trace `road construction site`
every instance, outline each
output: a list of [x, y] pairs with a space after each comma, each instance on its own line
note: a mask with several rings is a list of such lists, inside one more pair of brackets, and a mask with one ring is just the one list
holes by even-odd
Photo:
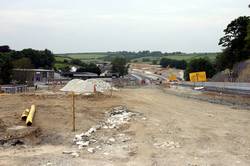
[[250, 95], [250, 83], [248, 82], [217, 82], [207, 81], [196, 82], [184, 81], [184, 71], [182, 70], [170, 68], [162, 68], [158, 65], [140, 64], [132, 64], [130, 70], [130, 72], [131, 76], [136, 78], [139, 82], [144, 82], [149, 85], [150, 84], [169, 83], [169, 80], [173, 75], [175, 79], [171, 81], [177, 82], [178, 86], [196, 88], [201, 88], [202, 90], [209, 91], [225, 93], [232, 94], [246, 95]]
[[[103, 165], [171, 165], [185, 165], [190, 166], [211, 165], [215, 166], [228, 165], [250, 165], [250, 136], [249, 131], [250, 125], [249, 96], [237, 96], [212, 92], [205, 92], [174, 86], [170, 87], [158, 86], [137, 86], [128, 88], [117, 89], [110, 93], [80, 94], [75, 96], [75, 132], [72, 131], [72, 98], [71, 93], [63, 92], [58, 89], [37, 91], [23, 94], [5, 95], [0, 95], [0, 165]], [[21, 119], [21, 115], [25, 109], [35, 104], [36, 110], [32, 125], [28, 126]]]

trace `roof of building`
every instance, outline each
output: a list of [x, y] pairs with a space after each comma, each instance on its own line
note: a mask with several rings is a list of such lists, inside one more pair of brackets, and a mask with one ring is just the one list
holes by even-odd
[[75, 72], [74, 71], [73, 76], [78, 77], [91, 76], [98, 76], [98, 74], [89, 72]]
[[41, 72], [54, 72], [54, 70], [42, 69], [13, 69], [13, 71], [28, 71]]

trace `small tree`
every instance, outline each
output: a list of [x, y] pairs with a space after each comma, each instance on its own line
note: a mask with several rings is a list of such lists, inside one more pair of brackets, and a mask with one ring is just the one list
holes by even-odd
[[63, 63], [67, 63], [68, 65], [69, 62], [66, 58], [65, 60], [64, 58]]
[[125, 58], [123, 57], [117, 57], [113, 59], [112, 62], [112, 72], [115, 73], [119, 73], [120, 76], [123, 76], [127, 74], [128, 72], [128, 66], [126, 66], [127, 63]]
[[81, 66], [82, 64], [81, 60], [79, 59], [72, 59], [71, 62], [73, 65]]

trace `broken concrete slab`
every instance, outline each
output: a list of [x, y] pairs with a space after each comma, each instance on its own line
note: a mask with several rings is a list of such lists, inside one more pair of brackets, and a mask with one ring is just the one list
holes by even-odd
[[95, 148], [88, 148], [87, 151], [91, 153], [94, 153], [95, 152]]

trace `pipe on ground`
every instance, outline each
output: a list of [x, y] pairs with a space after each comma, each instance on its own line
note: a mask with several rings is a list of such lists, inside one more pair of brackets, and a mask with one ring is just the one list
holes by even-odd
[[35, 113], [35, 105], [32, 105], [28, 116], [26, 121], [26, 125], [29, 126], [33, 125], [32, 124]]
[[27, 118], [29, 114], [30, 110], [29, 109], [25, 109], [21, 116], [21, 119], [25, 121], [26, 121]]

